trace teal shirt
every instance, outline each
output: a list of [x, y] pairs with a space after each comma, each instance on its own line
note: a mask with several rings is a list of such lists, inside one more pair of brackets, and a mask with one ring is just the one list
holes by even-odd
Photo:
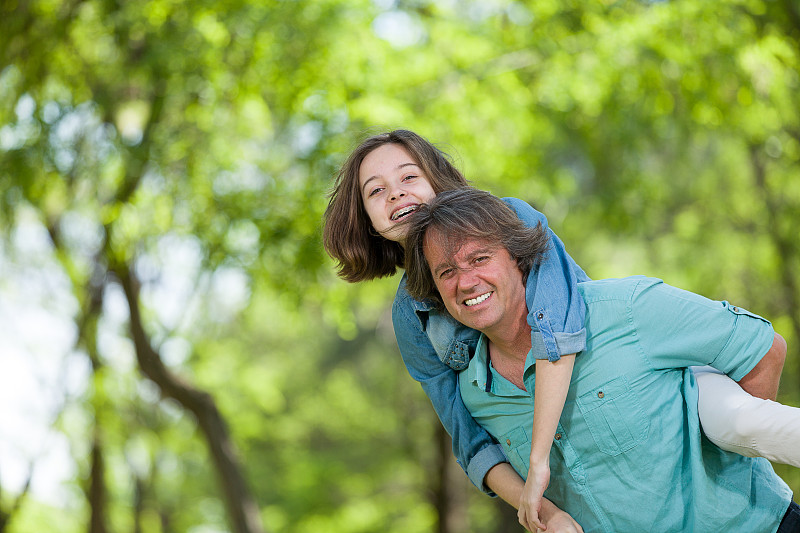
[[[774, 333], [769, 322], [740, 308], [671, 287], [656, 279], [636, 277], [580, 283], [579, 290], [586, 303], [587, 348], [577, 356], [572, 379], [550, 457], [551, 483], [544, 495], [578, 521], [586, 532], [713, 532], [726, 531], [775, 532], [790, 503], [792, 492], [774, 472], [767, 459], [749, 458], [718, 449], [701, 434], [697, 408], [698, 389], [689, 365], [711, 365], [738, 380], [748, 373], [771, 347]], [[519, 389], [495, 371], [488, 360], [486, 339], [482, 336], [470, 365], [458, 376], [462, 398], [475, 419], [499, 441], [513, 467], [525, 478], [528, 468], [535, 379], [535, 359], [528, 353], [523, 382], [530, 393]]]

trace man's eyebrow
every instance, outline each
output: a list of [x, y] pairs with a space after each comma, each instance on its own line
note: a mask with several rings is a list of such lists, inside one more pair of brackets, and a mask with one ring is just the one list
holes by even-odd
[[433, 268], [433, 275], [438, 276], [441, 272], [443, 270], [453, 266], [453, 265], [452, 261], [445, 261], [438, 264], [438, 265]]
[[471, 259], [479, 255], [486, 255], [494, 253], [497, 251], [497, 247], [492, 246], [488, 246], [480, 249], [473, 250], [466, 258]]
[[[449, 258], [444, 259], [434, 266], [430, 265], [431, 270], [433, 274], [438, 276], [439, 273], [443, 270], [454, 266], [454, 262], [452, 257], [447, 257]], [[447, 254], [450, 255], [452, 254]]]
[[[378, 179], [379, 175], [373, 175], [364, 182], [361, 188], [362, 194], [371, 180]], [[419, 168], [419, 165], [413, 162], [405, 162], [407, 163], [402, 163], [396, 167], [398, 170], [410, 166], [415, 166]]]

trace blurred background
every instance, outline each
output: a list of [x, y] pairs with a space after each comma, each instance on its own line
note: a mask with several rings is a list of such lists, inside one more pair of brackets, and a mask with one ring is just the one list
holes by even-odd
[[[336, 168], [365, 135], [399, 127], [415, 130], [447, 151], [474, 185], [502, 196], [520, 196], [543, 212], [572, 255], [592, 278], [647, 274], [714, 299], [727, 299], [770, 319], [790, 346], [779, 400], [800, 407], [800, 6], [793, 0], [662, 1], [358, 0], [132, 0], [5, 0], [0, 3], [0, 413], [0, 532], [135, 533], [468, 532], [521, 531], [511, 508], [474, 490], [449, 454], [449, 443], [420, 387], [408, 377], [394, 341], [389, 307], [400, 276], [354, 286], [339, 280], [320, 243], [321, 220]], [[776, 465], [776, 469], [798, 493], [800, 470]]]

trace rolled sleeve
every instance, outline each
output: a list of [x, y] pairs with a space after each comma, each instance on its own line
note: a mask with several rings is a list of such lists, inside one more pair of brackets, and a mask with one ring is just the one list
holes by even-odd
[[468, 466], [466, 472], [473, 484], [487, 494], [493, 497], [497, 495], [484, 485], [485, 478], [489, 470], [498, 464], [508, 462], [499, 444], [493, 444], [482, 449], [473, 457]]
[[[729, 340], [725, 347], [709, 365], [724, 371], [735, 381], [739, 381], [752, 370], [769, 350], [774, 340], [774, 329], [769, 321], [738, 306], [734, 306], [723, 300], [722, 306], [735, 316], [733, 331]], [[745, 354], [752, 354], [758, 357], [750, 357], [741, 361], [735, 360], [731, 364], [731, 355], [738, 352]]]
[[746, 375], [766, 354], [773, 342], [774, 331], [770, 322], [737, 306], [724, 301], [716, 301], [670, 286], [655, 278], [641, 278], [638, 283], [631, 302], [631, 319], [649, 362], [654, 369], [709, 365], [725, 373], [737, 381]]
[[562, 332], [553, 334], [557, 345], [557, 349], [560, 356], [578, 353], [584, 350], [586, 346], [586, 330], [583, 328], [573, 333]]

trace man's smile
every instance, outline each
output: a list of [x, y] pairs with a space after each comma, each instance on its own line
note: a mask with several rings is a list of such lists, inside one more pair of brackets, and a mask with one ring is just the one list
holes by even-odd
[[493, 293], [493, 291], [488, 291], [490, 292], [485, 293], [474, 298], [465, 300], [464, 303], [467, 307], [471, 307], [481, 303], [490, 297]]

